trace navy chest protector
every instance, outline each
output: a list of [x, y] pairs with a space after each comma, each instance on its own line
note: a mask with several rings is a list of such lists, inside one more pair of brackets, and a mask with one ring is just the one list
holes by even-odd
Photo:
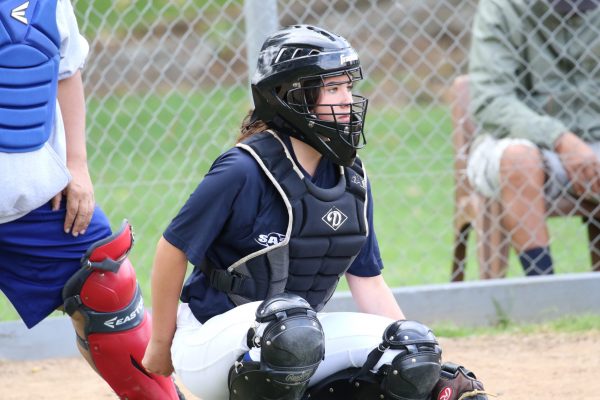
[[60, 56], [59, 50], [60, 38], [56, 22], [56, 0], [8, 0], [0, 2], [0, 152], [27, 152], [41, 148], [49, 138], [54, 121], [58, 75]]
[[285, 146], [274, 133], [267, 131], [256, 135], [237, 145], [252, 155], [280, 194], [288, 212], [288, 225], [284, 241], [248, 255], [227, 268], [227, 270], [208, 264], [202, 265], [202, 270], [209, 278], [211, 286], [228, 293], [232, 301], [237, 305], [251, 301], [262, 300], [284, 291], [301, 296], [317, 311], [321, 310], [332, 295], [340, 278], [349, 267], [364, 245], [368, 232], [366, 216], [367, 199], [366, 176], [358, 159], [352, 167], [340, 167], [340, 179], [335, 187], [327, 189], [317, 187], [305, 177], [295, 164]]

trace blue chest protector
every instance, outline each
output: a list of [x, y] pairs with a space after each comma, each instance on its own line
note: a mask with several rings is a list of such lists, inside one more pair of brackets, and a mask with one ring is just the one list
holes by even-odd
[[366, 176], [358, 159], [352, 167], [341, 168], [340, 179], [335, 187], [328, 189], [319, 188], [303, 176], [280, 139], [273, 132], [267, 131], [253, 136], [237, 145], [252, 155], [281, 195], [288, 212], [288, 225], [285, 238], [282, 242], [248, 255], [225, 270], [209, 264], [202, 265], [202, 270], [209, 278], [211, 286], [227, 293], [233, 302], [238, 305], [250, 301], [262, 300], [284, 291], [301, 296], [317, 311], [321, 310], [332, 295], [341, 276], [348, 269], [366, 241], [368, 226], [366, 219], [367, 194]]
[[60, 54], [59, 50], [60, 38], [56, 22], [56, 0], [0, 0], [0, 152], [28, 152], [41, 148], [49, 138], [54, 121]]

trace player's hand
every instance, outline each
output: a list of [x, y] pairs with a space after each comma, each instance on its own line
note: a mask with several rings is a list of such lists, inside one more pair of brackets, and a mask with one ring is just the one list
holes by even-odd
[[600, 161], [590, 146], [574, 134], [569, 131], [558, 138], [554, 148], [558, 154], [571, 182], [574, 193], [579, 196], [587, 194], [600, 194]]
[[92, 218], [95, 206], [95, 201], [93, 187], [90, 176], [88, 171], [87, 164], [83, 163], [77, 165], [69, 165], [69, 170], [73, 178], [66, 187], [52, 199], [52, 210], [58, 210], [63, 196], [66, 197], [66, 215], [64, 223], [64, 231], [71, 234], [76, 237], [81, 234], [84, 234]]
[[142, 366], [150, 373], [166, 376], [170, 376], [174, 371], [171, 358], [170, 345], [168, 344], [161, 344], [154, 341], [150, 340], [144, 356], [142, 360]]

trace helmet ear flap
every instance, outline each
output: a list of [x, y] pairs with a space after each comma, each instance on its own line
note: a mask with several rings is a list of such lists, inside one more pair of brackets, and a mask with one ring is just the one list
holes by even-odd
[[[274, 114], [268, 110], [272, 110], [267, 99], [263, 95], [260, 90], [254, 83], [251, 87], [253, 100], [254, 104], [254, 108], [255, 112], [253, 114], [257, 119], [259, 118], [265, 121], [270, 120]], [[260, 116], [257, 111], [260, 110]]]

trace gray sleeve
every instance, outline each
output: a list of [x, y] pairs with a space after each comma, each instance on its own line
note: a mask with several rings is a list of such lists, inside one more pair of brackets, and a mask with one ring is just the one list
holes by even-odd
[[61, 39], [60, 50], [59, 80], [67, 78], [75, 74], [78, 70], [83, 68], [89, 51], [89, 45], [85, 38], [80, 34], [73, 8], [69, 0], [58, 0], [57, 5], [56, 14], [57, 24]]
[[527, 2], [516, 0], [481, 0], [474, 21], [469, 61], [469, 71], [471, 96], [470, 111], [477, 123], [484, 129], [480, 131], [499, 137], [525, 138], [543, 147], [552, 148], [555, 139], [569, 129], [561, 121], [538, 113], [526, 105], [518, 96], [520, 77], [528, 66], [518, 50], [528, 44], [526, 34], [521, 28], [521, 17], [526, 10], [520, 7], [528, 7]]

